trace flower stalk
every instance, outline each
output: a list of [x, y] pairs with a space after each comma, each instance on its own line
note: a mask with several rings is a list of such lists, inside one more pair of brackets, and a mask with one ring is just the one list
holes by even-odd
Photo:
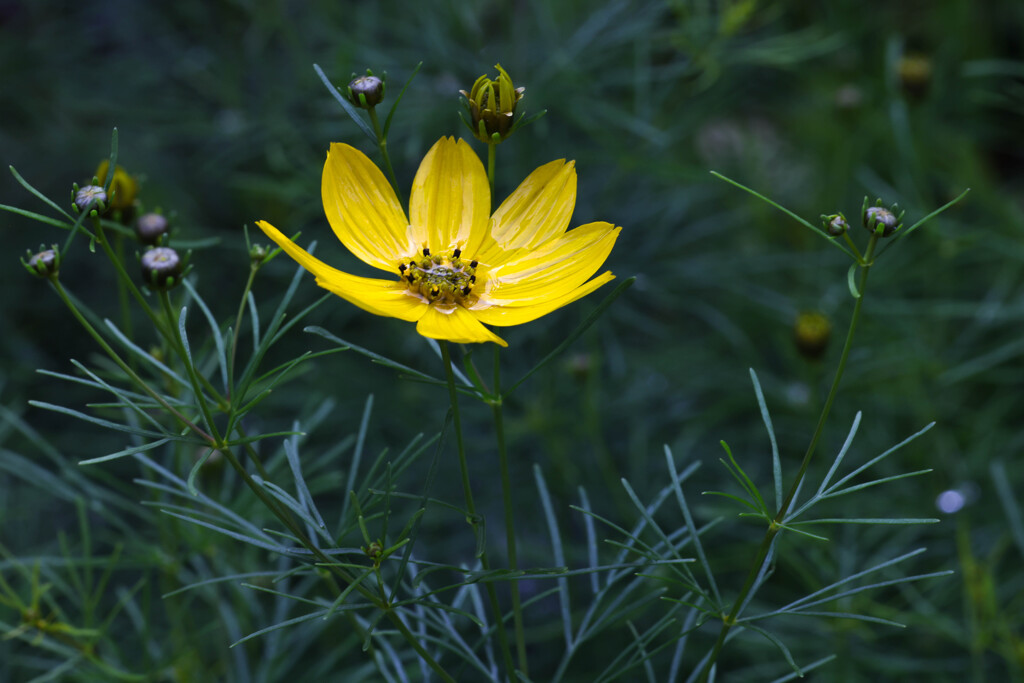
[[[495, 393], [496, 399], [488, 401], [491, 407], [494, 421], [498, 450], [504, 512], [504, 518], [506, 537], [506, 548], [510, 570], [514, 572], [518, 569], [517, 550], [515, 527], [515, 510], [513, 498], [503, 419], [503, 403], [500, 392], [500, 381], [498, 365], [498, 347], [495, 347]], [[510, 586], [517, 657], [520, 670], [525, 676], [529, 677], [525, 640], [525, 632], [518, 580], [512, 580]]]
[[776, 515], [771, 521], [758, 548], [745, 581], [728, 614], [722, 617], [722, 627], [699, 678], [699, 683], [707, 683], [730, 630], [736, 623], [741, 609], [745, 604], [778, 534], [783, 528], [783, 523], [803, 480], [823, 433], [826, 422], [837, 394], [850, 352], [854, 336], [862, 311], [865, 290], [870, 270], [873, 265], [876, 246], [881, 235], [880, 231], [872, 233], [863, 257], [859, 259], [860, 275], [858, 286], [858, 294], [836, 372], [813, 434], [795, 479], [783, 500]]
[[[451, 411], [466, 507], [467, 520], [473, 528], [475, 537], [480, 538], [480, 517], [477, 513], [473, 497], [466, 455], [454, 373], [448, 342], [442, 339], [439, 344], [442, 352], [442, 359], [445, 369]], [[485, 584], [495, 623], [495, 627], [506, 670], [510, 679], [514, 680], [514, 663], [494, 582], [488, 580]], [[484, 539], [480, 544], [479, 557], [483, 571], [489, 571], [490, 567], [486, 552], [486, 543]]]

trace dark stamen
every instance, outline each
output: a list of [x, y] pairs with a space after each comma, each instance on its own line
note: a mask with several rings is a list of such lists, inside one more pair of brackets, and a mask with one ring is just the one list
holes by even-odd
[[399, 267], [400, 272], [404, 273], [404, 272], [407, 268], [408, 267], [404, 264], [401, 264]]
[[474, 274], [473, 276], [470, 277], [469, 280], [471, 283], [475, 283], [476, 282], [476, 278]]
[[470, 267], [472, 268], [476, 268], [478, 264], [478, 261], [474, 260], [472, 262], [471, 260]]
[[430, 249], [425, 247], [422, 252], [424, 256], [429, 256], [430, 254]]
[[468, 295], [471, 291], [471, 287], [467, 285], [462, 290], [463, 295]]
[[457, 248], [453, 251], [453, 255], [455, 258], [459, 258], [461, 254], [461, 249]]

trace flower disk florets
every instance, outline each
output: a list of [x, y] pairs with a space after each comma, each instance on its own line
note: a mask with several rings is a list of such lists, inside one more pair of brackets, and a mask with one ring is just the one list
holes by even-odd
[[427, 302], [451, 305], [462, 304], [468, 302], [475, 284], [477, 261], [462, 260], [460, 249], [455, 249], [450, 257], [432, 253], [425, 247], [421, 256], [399, 266], [400, 275], [407, 282], [410, 291], [424, 298]]

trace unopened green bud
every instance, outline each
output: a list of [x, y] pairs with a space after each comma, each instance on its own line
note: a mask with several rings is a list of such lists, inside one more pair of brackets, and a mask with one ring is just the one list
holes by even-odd
[[841, 236], [848, 230], [849, 226], [847, 221], [841, 212], [836, 214], [826, 215], [821, 216], [823, 228], [827, 234], [833, 237]]
[[524, 87], [515, 88], [509, 74], [499, 65], [495, 66], [500, 75], [494, 80], [484, 74], [477, 79], [469, 92], [461, 89], [460, 93], [465, 97], [469, 118], [467, 124], [480, 141], [490, 144], [497, 143], [506, 139], [515, 130], [517, 122], [515, 118], [516, 108], [525, 91]]
[[143, 280], [154, 289], [161, 290], [170, 289], [180, 282], [180, 278], [184, 265], [176, 250], [168, 247], [155, 247], [142, 254], [141, 263]]
[[250, 262], [255, 266], [262, 265], [270, 253], [270, 249], [266, 246], [261, 244], [253, 244], [249, 251]]
[[828, 343], [831, 331], [831, 326], [827, 317], [821, 312], [802, 312], [798, 315], [794, 325], [794, 342], [799, 352], [806, 358], [815, 360], [821, 357]]
[[385, 81], [375, 76], [368, 70], [367, 75], [354, 78], [348, 85], [348, 91], [349, 99], [354, 105], [364, 109], [371, 109], [382, 101], [385, 93]]
[[160, 243], [162, 238], [168, 231], [169, 227], [169, 223], [166, 217], [161, 214], [155, 213], [146, 213], [138, 218], [135, 225], [135, 230], [137, 237], [141, 243], [149, 245], [156, 245]]
[[875, 206], [868, 206], [866, 196], [862, 208], [862, 223], [866, 229], [883, 237], [888, 237], [902, 226], [902, 218], [905, 212], [900, 211], [898, 205], [894, 204], [891, 208], [883, 208], [881, 199], [877, 199]]
[[28, 251], [29, 257], [27, 261], [22, 258], [22, 263], [30, 273], [41, 278], [56, 278], [59, 272], [60, 260], [60, 254], [55, 244], [51, 249], [42, 249], [34, 254]]
[[106, 192], [101, 186], [95, 185], [88, 185], [76, 189], [74, 193], [74, 205], [77, 211], [86, 212], [95, 209], [101, 213], [105, 210], [108, 197]]

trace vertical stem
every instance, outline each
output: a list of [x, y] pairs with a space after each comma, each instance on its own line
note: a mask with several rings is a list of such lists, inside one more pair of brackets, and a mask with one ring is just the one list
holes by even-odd
[[[118, 277], [117, 282], [119, 306], [121, 310], [121, 323], [124, 334], [129, 338], [133, 338], [132, 323], [130, 309], [129, 293], [123, 280]], [[122, 235], [118, 233], [115, 237], [114, 251], [118, 261], [124, 263], [124, 240]], [[134, 368], [134, 357], [129, 359]]]
[[[443, 363], [445, 367], [453, 425], [456, 437], [456, 441], [468, 521], [472, 525], [475, 538], [479, 533], [479, 516], [476, 512], [469, 476], [455, 381], [448, 342], [440, 339]], [[485, 584], [494, 617], [496, 631], [509, 680], [515, 680], [514, 672], [515, 668], [504, 623], [504, 619], [497, 596], [497, 592], [493, 581], [486, 581]], [[480, 559], [482, 568], [486, 571], [490, 570], [489, 562], [486, 553], [486, 541], [480, 543]]]
[[768, 555], [775, 537], [782, 529], [782, 525], [804, 477], [822, 435], [842, 378], [852, 345], [854, 335], [861, 313], [869, 273], [873, 264], [874, 254], [879, 236], [872, 234], [864, 255], [860, 262], [861, 270], [858, 293], [844, 345], [834, 378], [820, 416], [797, 475], [781, 505], [777, 514], [769, 526], [752, 563], [745, 582], [728, 615], [723, 617], [723, 624], [718, 637], [698, 681], [704, 683], [709, 679], [710, 673], [722, 649], [729, 631], [736, 622], [740, 610], [752, 588]]
[[396, 177], [389, 156], [387, 148], [387, 141], [379, 122], [375, 107], [370, 107], [368, 110], [370, 119], [377, 138], [378, 147], [390, 182], [400, 202], [401, 202], [401, 196]]
[[488, 157], [487, 172], [491, 196], [493, 205], [494, 201], [495, 183], [495, 173], [496, 145], [495, 143], [488, 143]]
[[56, 292], [78, 321], [89, 334], [128, 377], [142, 390], [160, 404], [162, 408], [177, 419], [178, 421], [211, 445], [216, 445], [216, 440], [191, 421], [172, 406], [136, 373], [105, 340], [76, 307], [58, 280], [54, 277], [51, 281]]
[[[496, 351], [495, 366], [495, 394], [498, 398], [490, 402], [495, 425], [500, 467], [508, 560], [510, 569], [514, 572], [518, 568], [516, 538], [514, 520], [514, 508], [503, 421], [502, 401], [500, 397], [499, 365]], [[518, 581], [514, 580], [510, 582], [517, 656], [520, 670], [528, 677], [528, 663], [525, 644], [525, 633]]]

